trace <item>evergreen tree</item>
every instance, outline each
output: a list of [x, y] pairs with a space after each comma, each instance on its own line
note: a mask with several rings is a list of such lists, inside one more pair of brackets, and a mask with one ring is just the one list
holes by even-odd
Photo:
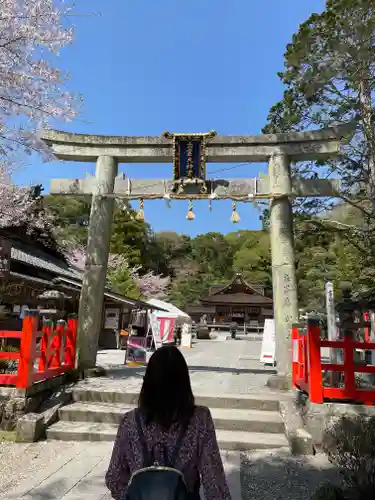
[[148, 223], [136, 220], [134, 210], [127, 204], [122, 207], [116, 206], [113, 217], [111, 243], [110, 251], [114, 254], [125, 255], [128, 263], [130, 267], [136, 267], [140, 266], [146, 270], [149, 262], [148, 251], [151, 239], [151, 230]]
[[[290, 132], [335, 125], [350, 121], [354, 123], [353, 135], [348, 136], [340, 158], [326, 163], [310, 162], [293, 166], [294, 175], [312, 177], [318, 173], [322, 176], [334, 175], [342, 180], [342, 197], [345, 202], [357, 208], [362, 213], [356, 224], [343, 224], [330, 218], [321, 217], [310, 220], [318, 227], [340, 232], [340, 236], [350, 244], [354, 241], [360, 253], [358, 257], [361, 261], [362, 269], [366, 269], [370, 277], [375, 275], [374, 261], [375, 253], [375, 143], [373, 93], [375, 86], [375, 3], [371, 0], [327, 0], [325, 10], [320, 14], [312, 14], [308, 20], [301, 25], [285, 52], [285, 70], [278, 75], [285, 87], [283, 99], [271, 108], [264, 132]], [[318, 214], [328, 206], [315, 199], [295, 204], [295, 209]], [[333, 205], [332, 199], [329, 206]]]

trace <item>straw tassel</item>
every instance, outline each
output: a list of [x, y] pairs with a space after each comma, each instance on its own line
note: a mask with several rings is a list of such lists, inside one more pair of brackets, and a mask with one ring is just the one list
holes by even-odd
[[231, 222], [233, 223], [237, 223], [241, 220], [239, 215], [237, 211], [236, 203], [234, 200], [232, 203], [232, 211]]
[[144, 201], [145, 200], [141, 199], [139, 201], [139, 208], [137, 212], [136, 217], [135, 217], [137, 221], [143, 222], [145, 221], [144, 214]]
[[196, 216], [195, 215], [193, 211], [193, 203], [190, 199], [189, 202], [188, 212], [186, 216], [186, 219], [189, 220], [194, 220]]
[[169, 194], [165, 194], [164, 197], [164, 199], [168, 208], [170, 209], [172, 205], [172, 199], [171, 201], [170, 196]]

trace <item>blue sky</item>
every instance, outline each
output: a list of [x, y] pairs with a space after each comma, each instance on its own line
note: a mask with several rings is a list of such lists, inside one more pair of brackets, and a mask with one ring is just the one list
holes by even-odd
[[[60, 124], [58, 128], [74, 132], [122, 135], [160, 135], [165, 129], [174, 132], [204, 132], [213, 129], [222, 135], [257, 134], [264, 125], [270, 106], [280, 98], [283, 90], [276, 73], [283, 69], [283, 55], [285, 47], [300, 24], [313, 12], [320, 12], [324, 7], [324, 0], [191, 0], [187, 2], [172, 0], [112, 0], [105, 2], [98, 0], [79, 0], [76, 12], [87, 13], [100, 12], [100, 16], [79, 17], [73, 20], [76, 25], [76, 43], [61, 53], [58, 64], [71, 72], [70, 88], [84, 95], [84, 110], [72, 124]], [[234, 226], [230, 221], [231, 201], [214, 202], [213, 212], [208, 212], [208, 202], [195, 203], [196, 221], [186, 222], [187, 201], [174, 201], [170, 210], [163, 201], [145, 201], [145, 218], [156, 231], [169, 230], [194, 235], [210, 231], [228, 232], [239, 229], [256, 229], [260, 227], [259, 211], [248, 204], [238, 206], [241, 222]], [[26, 168], [15, 178], [19, 183], [42, 182], [48, 192], [50, 178], [84, 177], [87, 172], [94, 174], [94, 164], [55, 162], [45, 164], [33, 157]], [[169, 178], [172, 174], [171, 165], [121, 165], [121, 170], [134, 178]], [[252, 177], [265, 170], [265, 165], [253, 164], [223, 173], [222, 177]], [[208, 172], [232, 166], [208, 163]]]

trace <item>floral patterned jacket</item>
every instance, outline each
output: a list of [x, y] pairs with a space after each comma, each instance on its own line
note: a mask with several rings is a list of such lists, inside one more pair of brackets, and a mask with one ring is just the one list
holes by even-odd
[[[191, 419], [182, 443], [175, 465], [177, 469], [183, 472], [189, 492], [193, 492], [198, 482], [202, 482], [205, 500], [231, 500], [216, 437], [214, 425], [209, 408], [197, 406]], [[142, 446], [139, 440], [137, 427], [135, 419], [135, 410], [126, 413], [118, 430], [108, 471], [105, 478], [107, 486], [115, 500], [122, 500], [125, 495], [128, 482], [132, 474], [143, 466]], [[164, 459], [163, 455], [165, 447], [169, 457], [172, 453], [180, 430], [179, 424], [173, 425], [167, 432], [154, 423], [147, 425], [142, 417], [142, 426], [148, 449], [153, 450], [155, 460], [162, 464]]]

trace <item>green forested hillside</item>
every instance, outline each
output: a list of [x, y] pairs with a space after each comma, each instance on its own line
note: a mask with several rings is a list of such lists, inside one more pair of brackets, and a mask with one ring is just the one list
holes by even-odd
[[[140, 275], [152, 272], [157, 275], [170, 276], [168, 299], [181, 308], [198, 303], [200, 298], [207, 294], [211, 286], [216, 283], [227, 283], [235, 272], [241, 272], [249, 282], [262, 283], [268, 288], [272, 288], [271, 258], [268, 229], [256, 231], [234, 231], [226, 235], [218, 233], [206, 233], [193, 238], [170, 231], [154, 233], [148, 224], [134, 220], [135, 213], [128, 206], [125, 211], [117, 208], [114, 217], [111, 245], [111, 252], [125, 257], [130, 267], [138, 267]], [[296, 242], [296, 263], [301, 307], [324, 307], [324, 288], [326, 280], [333, 280], [337, 285], [342, 281], [351, 281], [356, 289], [369, 285], [368, 272], [361, 267], [363, 263], [360, 252], [347, 238], [347, 234], [322, 224], [322, 220], [339, 220], [341, 224], [352, 223], [353, 213], [347, 206], [338, 206], [334, 211], [327, 213], [321, 218], [297, 215], [295, 228]], [[78, 200], [46, 196], [45, 205], [56, 216], [56, 234], [62, 244], [76, 240], [80, 243], [85, 243], [90, 204]], [[113, 281], [120, 291], [134, 296], [134, 284], [125, 269], [121, 268], [118, 272], [114, 271]]]

